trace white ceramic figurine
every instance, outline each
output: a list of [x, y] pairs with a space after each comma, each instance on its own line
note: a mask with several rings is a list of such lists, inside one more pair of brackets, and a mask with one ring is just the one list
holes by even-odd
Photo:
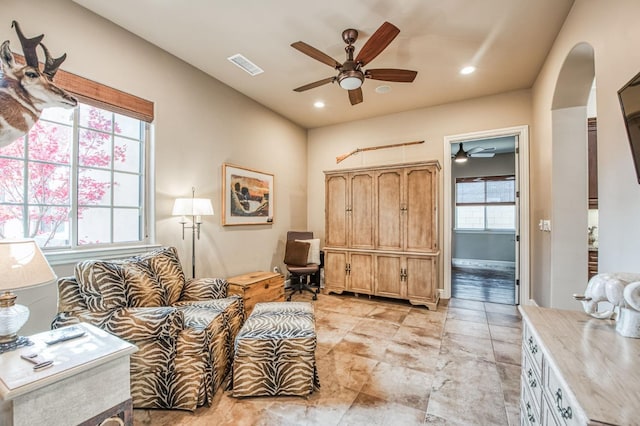
[[[616, 331], [622, 335], [628, 337], [640, 338], [640, 273], [604, 273], [598, 274], [590, 279], [584, 295], [574, 295], [575, 299], [581, 302], [586, 313], [596, 318], [603, 319], [616, 319]], [[613, 308], [599, 311], [599, 302], [609, 302]]]

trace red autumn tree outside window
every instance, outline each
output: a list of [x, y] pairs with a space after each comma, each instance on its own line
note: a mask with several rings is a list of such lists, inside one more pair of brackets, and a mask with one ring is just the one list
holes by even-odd
[[83, 245], [137, 241], [141, 240], [141, 218], [143, 177], [141, 161], [144, 143], [144, 127], [139, 120], [98, 108], [81, 104], [75, 111], [48, 108], [26, 137], [0, 149], [0, 238], [35, 238], [41, 247], [71, 247]]

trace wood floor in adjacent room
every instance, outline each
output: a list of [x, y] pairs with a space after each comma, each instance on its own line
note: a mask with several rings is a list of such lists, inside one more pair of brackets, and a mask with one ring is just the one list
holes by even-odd
[[[306, 397], [262, 397], [235, 399], [226, 391], [218, 391], [211, 407], [202, 407], [194, 412], [134, 409], [134, 425], [140, 425], [418, 425], [422, 424], [451, 425], [519, 425], [519, 409], [521, 338], [521, 320], [515, 306], [456, 299], [441, 304], [435, 312], [406, 302], [352, 295], [320, 295], [315, 304], [318, 345], [316, 353], [321, 389]], [[309, 293], [302, 296], [294, 295], [293, 300], [311, 300]]]
[[451, 270], [452, 296], [456, 298], [512, 305], [515, 304], [515, 269], [509, 269], [503, 270], [499, 269], [467, 266], [452, 266]]

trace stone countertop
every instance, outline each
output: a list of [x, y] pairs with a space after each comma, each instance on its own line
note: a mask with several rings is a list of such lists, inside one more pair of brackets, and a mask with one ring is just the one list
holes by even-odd
[[637, 366], [640, 355], [640, 339], [627, 338], [616, 333], [614, 321], [593, 319], [582, 312], [553, 309], [521, 305], [520, 309], [524, 320], [532, 326], [532, 330], [539, 342], [543, 342], [542, 348], [548, 361], [560, 371], [567, 386], [574, 395], [590, 421], [599, 424], [624, 425], [638, 424], [638, 415], [640, 411], [640, 371]]

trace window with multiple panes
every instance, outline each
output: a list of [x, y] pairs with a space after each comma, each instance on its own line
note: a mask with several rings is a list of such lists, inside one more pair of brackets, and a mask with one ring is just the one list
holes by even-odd
[[79, 98], [79, 106], [73, 109], [49, 108], [44, 110], [39, 120], [27, 135], [0, 149], [0, 238], [34, 238], [43, 249], [73, 249], [83, 247], [107, 248], [146, 242], [146, 189], [149, 183], [147, 156], [153, 104], [61, 70], [55, 78], [63, 80], [60, 86], [73, 92]]
[[516, 217], [515, 202], [515, 175], [492, 176], [465, 178], [456, 178], [455, 191], [456, 206], [455, 211], [455, 228], [462, 230], [515, 230]]

